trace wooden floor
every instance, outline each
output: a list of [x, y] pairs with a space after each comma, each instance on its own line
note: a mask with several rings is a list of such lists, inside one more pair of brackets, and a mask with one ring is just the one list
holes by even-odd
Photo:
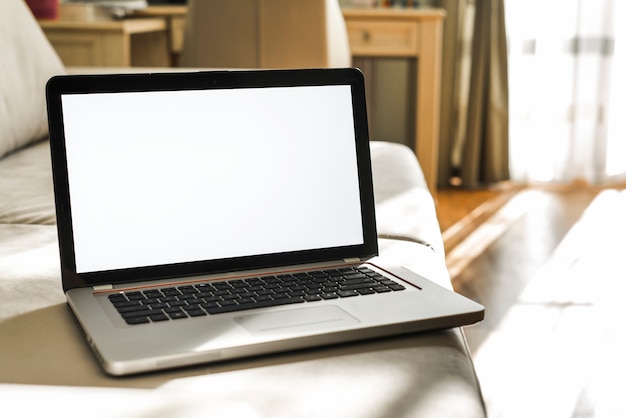
[[467, 237], [475, 228], [486, 220], [522, 188], [508, 183], [503, 183], [487, 188], [469, 190], [456, 188], [440, 189], [437, 194], [438, 217], [443, 236], [446, 253], [452, 250], [456, 245]]
[[[625, 277], [616, 276], [616, 271], [626, 272], [619, 255], [612, 257], [612, 263], [591, 261], [586, 264], [605, 264], [589, 270], [589, 276], [575, 283], [570, 281], [575, 266], [587, 258], [579, 255], [588, 248], [622, 248], [621, 242], [607, 244], [605, 236], [618, 239], [613, 230], [625, 230], [626, 194], [587, 187], [541, 189], [505, 190], [488, 197], [474, 196], [478, 200], [451, 204], [460, 195], [439, 197], [438, 208], [440, 221], [449, 223], [446, 230], [456, 226], [451, 213], [464, 205], [468, 214], [481, 207], [491, 207], [487, 216], [479, 222], [473, 222], [463, 239], [455, 243], [447, 253], [447, 262], [457, 291], [483, 304], [486, 309], [486, 320], [465, 330], [486, 401], [490, 417], [609, 417], [626, 416], [626, 407], [621, 400], [624, 394], [626, 339], [616, 318], [626, 319], [625, 303], [615, 304], [614, 289], [624, 288]], [[596, 209], [596, 221], [579, 222], [590, 206], [596, 207], [606, 196], [622, 195], [624, 214], [613, 215], [613, 224], [600, 231], [597, 226], [603, 218]], [[602, 209], [606, 212], [613, 206], [609, 203]], [[587, 293], [595, 295], [592, 299], [586, 298]]]

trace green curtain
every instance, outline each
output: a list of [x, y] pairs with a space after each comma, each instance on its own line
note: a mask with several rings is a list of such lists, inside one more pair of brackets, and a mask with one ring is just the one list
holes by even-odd
[[447, 15], [444, 27], [444, 45], [442, 69], [442, 104], [440, 138], [439, 185], [445, 186], [451, 183], [468, 187], [475, 187], [509, 179], [508, 89], [507, 46], [503, 0], [435, 0], [433, 5], [447, 9]]

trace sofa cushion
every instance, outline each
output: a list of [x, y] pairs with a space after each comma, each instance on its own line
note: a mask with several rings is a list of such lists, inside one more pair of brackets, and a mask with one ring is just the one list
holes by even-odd
[[63, 303], [65, 299], [61, 285], [59, 256], [56, 227], [47, 225], [10, 225], [0, 224], [0, 292], [2, 303], [0, 303], [0, 323], [7, 318], [55, 304]]
[[43, 141], [0, 159], [0, 224], [34, 224], [55, 225], [55, 213], [49, 141]]
[[379, 237], [410, 241], [431, 246], [438, 254], [444, 255], [444, 247], [433, 198], [428, 189], [423, 174], [413, 151], [405, 145], [395, 143], [374, 141], [370, 143], [371, 152], [377, 228]]
[[52, 75], [61, 74], [65, 72], [62, 62], [50, 44], [23, 0], [3, 0], [0, 16], [0, 84], [0, 157], [16, 149], [46, 136], [48, 131], [45, 101], [45, 84]]
[[[23, 225], [0, 225], [0, 288], [5, 292], [0, 310], [0, 367], [5, 398], [8, 384], [19, 384], [26, 399], [33, 399], [34, 385], [49, 385], [59, 389], [45, 406], [67, 407], [81, 386], [91, 387], [103, 402], [100, 416], [116, 416], [117, 406], [126, 400], [131, 401], [123, 415], [160, 416], [167, 410], [190, 411], [184, 416], [207, 415], [207, 411], [238, 416], [293, 416], [308, 417], [331, 416], [387, 416], [484, 417], [485, 413], [479, 386], [461, 329], [442, 330], [285, 353], [277, 355], [135, 376], [127, 379], [112, 379], [102, 372], [67, 308], [60, 284], [55, 228], [51, 226]], [[423, 259], [424, 246], [406, 241], [380, 240], [387, 259], [400, 261]], [[446, 281], [445, 265], [428, 256], [433, 262], [433, 272], [415, 271]], [[46, 413], [37, 403], [20, 403], [25, 416]], [[119, 395], [104, 402], [107, 386], [119, 388]], [[133, 393], [146, 399], [126, 398], [132, 388], [153, 389]], [[85, 410], [77, 410], [65, 416], [83, 416]], [[336, 388], [345, 388], [340, 399]]]

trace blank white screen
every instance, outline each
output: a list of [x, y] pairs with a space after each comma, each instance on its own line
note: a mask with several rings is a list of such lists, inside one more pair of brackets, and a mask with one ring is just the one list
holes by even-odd
[[363, 237], [350, 86], [304, 87], [63, 95], [62, 100], [77, 273], [302, 250], [362, 244]]

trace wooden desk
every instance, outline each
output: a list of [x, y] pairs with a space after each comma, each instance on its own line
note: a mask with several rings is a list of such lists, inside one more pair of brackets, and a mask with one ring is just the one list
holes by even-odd
[[81, 21], [45, 20], [38, 21], [53, 46], [66, 66], [93, 66], [116, 67], [141, 66], [166, 67], [170, 65], [168, 41], [167, 22], [162, 18], [145, 18], [140, 19], [114, 20], [79, 22]]
[[442, 40], [443, 23], [445, 11], [438, 9], [410, 9], [356, 8], [342, 10], [346, 22], [352, 55], [356, 57], [403, 57], [417, 60], [415, 100], [416, 104], [414, 148], [431, 192], [435, 195], [437, 184], [440, 111]]
[[173, 62], [177, 61], [177, 57], [182, 50], [184, 35], [185, 18], [187, 11], [187, 6], [165, 6], [150, 6], [144, 9], [135, 12], [135, 16], [146, 17], [158, 17], [165, 18], [167, 23], [169, 36], [169, 44], [170, 52], [174, 58]]

